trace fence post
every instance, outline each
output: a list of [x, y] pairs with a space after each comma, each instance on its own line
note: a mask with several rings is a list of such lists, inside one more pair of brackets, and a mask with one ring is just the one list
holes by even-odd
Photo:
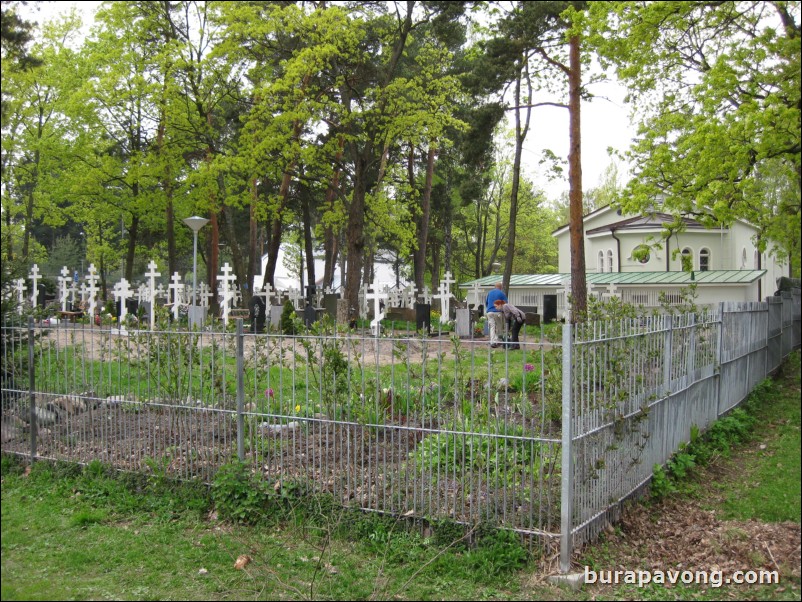
[[568, 321], [563, 325], [562, 348], [562, 435], [561, 528], [560, 569], [562, 573], [568, 573], [571, 566], [572, 542], [573, 488], [572, 401], [572, 325]]
[[717, 348], [717, 369], [718, 369], [716, 409], [716, 419], [721, 415], [722, 399], [722, 391], [724, 387], [722, 375], [723, 365], [723, 356], [724, 329], [725, 303], [720, 301], [719, 306], [719, 322]]
[[671, 381], [673, 350], [673, 325], [674, 319], [671, 314], [666, 314], [664, 317], [664, 325], [666, 321], [669, 324], [665, 330], [664, 344], [665, 352], [665, 359], [663, 368], [664, 372], [663, 377], [666, 397], [670, 396], [672, 390]]
[[237, 344], [237, 397], [236, 401], [237, 405], [237, 453], [239, 461], [244, 461], [245, 457], [244, 450], [244, 336], [243, 319], [238, 317], [236, 330]]
[[34, 317], [28, 316], [28, 362], [29, 384], [30, 431], [30, 436], [31, 464], [35, 461], [37, 454], [37, 441], [38, 431], [35, 394], [35, 365], [34, 361], [35, 357], [34, 348]]
[[689, 316], [690, 325], [689, 323], [688, 346], [687, 364], [686, 368], [687, 376], [686, 387], [690, 387], [696, 380], [695, 371], [696, 361], [695, 363], [696, 340], [696, 313], [691, 313]]

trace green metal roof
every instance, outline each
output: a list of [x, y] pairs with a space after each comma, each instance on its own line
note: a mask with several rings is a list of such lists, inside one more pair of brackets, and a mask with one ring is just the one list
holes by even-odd
[[[609, 284], [624, 285], [671, 285], [686, 286], [694, 282], [698, 284], [748, 284], [755, 281], [765, 274], [765, 270], [711, 270], [711, 271], [693, 271], [694, 280], [690, 280], [692, 273], [683, 271], [661, 272], [627, 272], [593, 273], [587, 274], [587, 282], [591, 285], [605, 285]], [[570, 274], [537, 274], [533, 275], [512, 275], [510, 279], [510, 287], [561, 287], [566, 280], [570, 280]], [[498, 275], [492, 275], [461, 284], [459, 288], [471, 288], [476, 282], [481, 287], [491, 287], [502, 278]]]

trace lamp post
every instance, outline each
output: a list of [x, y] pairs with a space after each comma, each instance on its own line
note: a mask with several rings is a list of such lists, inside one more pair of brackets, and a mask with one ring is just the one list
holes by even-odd
[[[199, 230], [205, 226], [209, 221], [208, 219], [196, 216], [183, 219], [184, 223], [193, 230], [193, 279], [192, 300], [189, 312], [190, 316], [190, 326], [198, 320], [198, 316], [196, 306], [197, 274], [197, 250], [198, 234]], [[201, 317], [201, 323], [203, 318]]]

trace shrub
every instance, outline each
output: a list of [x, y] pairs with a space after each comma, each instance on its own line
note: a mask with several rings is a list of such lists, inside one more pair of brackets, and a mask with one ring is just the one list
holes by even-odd
[[259, 522], [265, 517], [269, 495], [267, 485], [260, 476], [254, 474], [246, 464], [237, 461], [221, 466], [216, 474], [212, 486], [212, 498], [220, 518], [247, 524], [254, 524]]

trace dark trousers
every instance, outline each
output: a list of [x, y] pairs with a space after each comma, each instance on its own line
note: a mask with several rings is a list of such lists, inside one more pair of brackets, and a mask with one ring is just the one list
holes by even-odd
[[507, 324], [507, 327], [510, 334], [509, 342], [515, 343], [519, 343], [519, 333], [523, 324], [514, 319], [510, 319]]

